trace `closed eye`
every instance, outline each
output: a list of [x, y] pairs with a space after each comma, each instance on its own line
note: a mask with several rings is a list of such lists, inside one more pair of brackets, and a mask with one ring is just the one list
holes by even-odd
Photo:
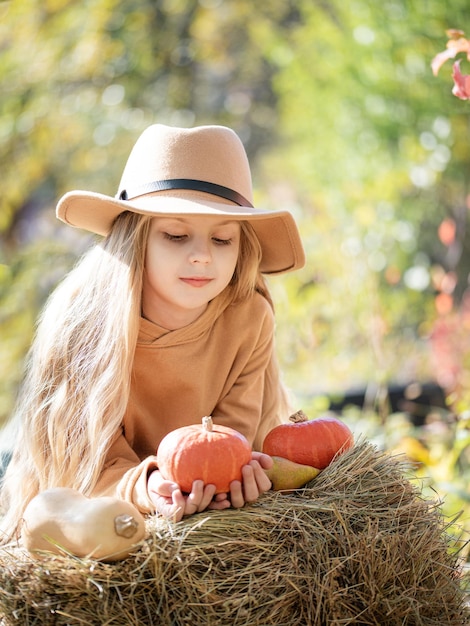
[[216, 245], [229, 245], [232, 243], [232, 239], [231, 238], [227, 239], [223, 239], [214, 237], [213, 240]]
[[163, 233], [164, 238], [169, 240], [179, 242], [177, 241], [182, 241], [188, 236], [186, 235], [176, 235], [166, 232]]
[[[178, 235], [167, 232], [163, 232], [163, 237], [170, 241], [177, 242], [181, 242], [185, 241], [189, 236], [185, 234]], [[232, 237], [227, 239], [216, 237], [212, 237], [213, 243], [218, 246], [223, 246], [230, 245], [233, 241]]]

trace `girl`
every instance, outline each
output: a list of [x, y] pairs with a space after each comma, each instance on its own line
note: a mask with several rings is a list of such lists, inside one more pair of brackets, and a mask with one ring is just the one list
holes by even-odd
[[[42, 315], [28, 361], [28, 367], [17, 412], [19, 427], [14, 454], [3, 481], [2, 496], [4, 541], [14, 536], [26, 504], [40, 491], [55, 486], [72, 487], [89, 496], [115, 495], [131, 502], [143, 513], [158, 513], [176, 520], [207, 508], [241, 507], [271, 487], [264, 471], [272, 460], [260, 452], [265, 434], [288, 415], [274, 353], [272, 304], [262, 272], [275, 275], [303, 266], [304, 253], [295, 222], [287, 211], [263, 211], [253, 207], [250, 169], [242, 143], [234, 132], [222, 126], [205, 126], [187, 129], [153, 125], [141, 135], [128, 158], [116, 199], [98, 193], [75, 191], [67, 194], [58, 202], [57, 215], [65, 223], [105, 236], [83, 258], [52, 295]], [[243, 468], [243, 482], [233, 481], [229, 494], [214, 495], [215, 487], [195, 480], [191, 493], [183, 493], [177, 484], [162, 479], [154, 457], [161, 438], [173, 429], [201, 421], [204, 414], [243, 433], [253, 445], [253, 460]]]

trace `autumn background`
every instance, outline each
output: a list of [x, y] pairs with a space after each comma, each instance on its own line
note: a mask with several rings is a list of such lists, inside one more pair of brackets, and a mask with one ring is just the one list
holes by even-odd
[[[343, 399], [342, 415], [358, 436], [368, 437], [382, 447], [408, 456], [427, 496], [443, 499], [444, 512], [452, 517], [463, 511], [458, 523], [470, 531], [470, 233], [469, 226], [470, 103], [452, 96], [451, 62], [433, 77], [431, 59], [446, 46], [448, 28], [470, 29], [470, 10], [467, 0], [384, 1], [252, 0], [13, 0], [0, 2], [0, 424], [11, 414], [36, 318], [49, 293], [92, 240], [90, 235], [63, 226], [54, 216], [55, 201], [66, 191], [80, 188], [114, 195], [129, 150], [144, 127], [155, 122], [185, 126], [215, 122], [233, 127], [243, 139], [252, 164], [257, 206], [291, 209], [299, 223], [307, 253], [307, 266], [295, 275], [270, 279], [278, 318], [277, 346], [285, 377], [297, 404], [313, 417], [327, 410], [333, 400]], [[428, 383], [443, 389], [448, 407], [434, 406], [432, 398], [419, 417], [411, 419], [405, 403], [394, 406], [387, 391], [397, 387], [411, 404]], [[351, 389], [363, 393], [363, 404], [348, 406]]]

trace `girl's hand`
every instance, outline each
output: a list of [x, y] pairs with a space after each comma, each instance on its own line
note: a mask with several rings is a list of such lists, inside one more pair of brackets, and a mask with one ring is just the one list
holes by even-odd
[[179, 521], [185, 516], [200, 512], [206, 509], [219, 510], [231, 507], [242, 508], [246, 502], [254, 502], [260, 494], [270, 489], [271, 483], [264, 470], [272, 467], [273, 462], [270, 456], [259, 452], [253, 452], [251, 462], [242, 468], [242, 481], [232, 481], [229, 494], [222, 493], [215, 495], [215, 486], [210, 484], [206, 485], [200, 480], [194, 481], [191, 494], [184, 494], [175, 482], [164, 480], [158, 470], [151, 473], [147, 483], [147, 490], [157, 512], [164, 517]]
[[242, 468], [242, 482], [238, 481], [232, 481], [230, 488], [230, 494], [218, 494], [210, 504], [208, 508], [213, 509], [227, 508], [227, 503], [235, 508], [242, 508], [246, 502], [253, 502], [264, 492], [271, 488], [271, 482], [264, 470], [272, 467], [273, 463], [272, 458], [268, 455], [258, 452], [253, 452], [251, 462]]
[[[176, 521], [180, 521], [184, 516], [193, 514], [205, 510], [213, 500], [215, 492], [215, 486], [210, 484], [204, 485], [203, 480], [198, 480], [194, 481], [191, 493], [187, 494], [183, 493], [177, 484], [171, 481], [164, 480], [158, 470], [150, 474], [147, 484], [147, 488], [149, 496], [155, 506], [156, 512], [166, 518], [170, 518]], [[227, 508], [230, 504], [226, 505], [222, 501], [217, 508]]]

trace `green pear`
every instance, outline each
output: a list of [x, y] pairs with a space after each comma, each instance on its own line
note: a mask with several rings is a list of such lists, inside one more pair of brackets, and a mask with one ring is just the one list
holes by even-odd
[[277, 456], [272, 456], [273, 462], [273, 467], [265, 471], [272, 483], [273, 490], [290, 490], [297, 489], [305, 485], [319, 474], [320, 470], [314, 467], [296, 463], [284, 458]]

